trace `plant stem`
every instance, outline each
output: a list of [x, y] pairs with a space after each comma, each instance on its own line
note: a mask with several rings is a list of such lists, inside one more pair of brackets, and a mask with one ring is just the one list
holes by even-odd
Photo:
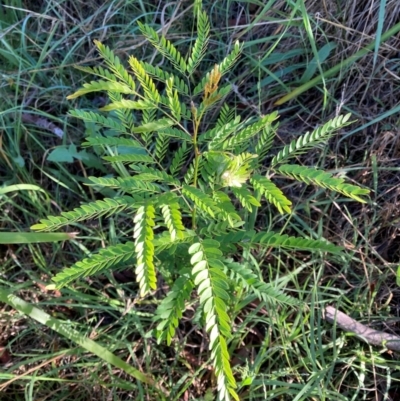
[[[194, 174], [193, 183], [194, 187], [197, 187], [197, 179], [199, 167], [200, 157], [200, 153], [198, 148], [198, 144], [197, 140], [201, 116], [198, 119], [196, 113], [194, 113], [194, 127], [193, 142], [195, 162], [194, 165]], [[192, 228], [195, 229], [196, 227], [196, 205], [194, 205], [192, 213]]]

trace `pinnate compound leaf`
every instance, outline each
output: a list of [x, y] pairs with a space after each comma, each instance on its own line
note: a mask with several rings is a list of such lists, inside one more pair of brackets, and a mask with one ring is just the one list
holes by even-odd
[[108, 46], [104, 45], [99, 41], [95, 40], [94, 42], [100, 54], [106, 62], [107, 66], [117, 78], [123, 82], [127, 85], [134, 91], [135, 89], [135, 83], [132, 77], [124, 67], [121, 63], [119, 59]]
[[197, 21], [198, 32], [198, 36], [192, 49], [191, 54], [188, 60], [187, 65], [187, 71], [190, 76], [197, 67], [204, 56], [206, 50], [209, 37], [210, 26], [207, 14], [203, 11], [204, 12], [198, 12]]
[[161, 188], [157, 185], [150, 182], [143, 181], [138, 179], [138, 175], [133, 177], [120, 177], [116, 178], [110, 177], [89, 177], [89, 179], [94, 185], [98, 185], [103, 187], [107, 187], [116, 188], [123, 190], [124, 192], [132, 194], [135, 193], [141, 194], [146, 193], [157, 193], [161, 192]]
[[108, 269], [110, 269], [122, 263], [128, 263], [133, 264], [135, 257], [135, 248], [133, 242], [126, 242], [128, 243], [107, 247], [109, 248], [102, 249], [97, 253], [76, 263], [72, 266], [59, 273], [51, 279], [55, 282], [56, 289], [59, 289], [78, 279], [86, 277], [92, 276]]
[[117, 99], [119, 100], [115, 100], [111, 103], [99, 109], [102, 111], [125, 110], [124, 111], [131, 109], [136, 110], [154, 110], [156, 106], [153, 102], [147, 99], [142, 100], [134, 101], [127, 99]]
[[260, 202], [256, 199], [248, 189], [243, 186], [241, 187], [232, 187], [231, 189], [236, 198], [239, 200], [243, 207], [244, 207], [251, 212], [253, 210], [253, 206], [257, 207], [261, 206]]
[[219, 399], [225, 400], [229, 400], [231, 395], [236, 399], [239, 399], [235, 391], [236, 383], [230, 365], [230, 359], [226, 339], [231, 337], [231, 325], [229, 316], [227, 312], [227, 302], [231, 296], [226, 292], [229, 288], [227, 282], [228, 279], [224, 271], [224, 265], [219, 259], [223, 253], [218, 249], [219, 245], [217, 241], [210, 239], [199, 243], [195, 243], [189, 248], [189, 252], [192, 256], [191, 260], [193, 280], [196, 286], [205, 317], [206, 325], [206, 330], [209, 334], [210, 339], [210, 343], [209, 347], [218, 384]]
[[181, 146], [174, 154], [169, 168], [170, 172], [170, 174], [174, 177], [178, 175], [186, 161], [189, 156], [191, 148], [186, 146], [186, 142], [183, 142]]
[[180, 122], [181, 118], [181, 104], [180, 104], [177, 90], [173, 89], [174, 82], [174, 78], [172, 75], [166, 82], [166, 90], [168, 102], [168, 105], [170, 109], [173, 116], [177, 122]]
[[82, 145], [87, 147], [92, 146], [117, 146], [137, 148], [138, 150], [145, 151], [142, 145], [137, 141], [131, 138], [113, 137], [94, 136], [96, 137], [89, 137], [85, 138], [86, 142], [83, 142]]
[[349, 114], [335, 117], [334, 119], [330, 120], [322, 126], [311, 132], [308, 132], [284, 147], [273, 159], [271, 163], [272, 167], [289, 159], [305, 153], [317, 145], [325, 142], [329, 139], [333, 132], [345, 126], [350, 124], [349, 120], [351, 115]]
[[274, 233], [275, 232], [260, 232], [253, 236], [250, 240], [251, 244], [257, 244], [262, 245], [268, 247], [279, 247], [288, 249], [310, 251], [314, 251], [327, 252], [335, 254], [340, 254], [343, 248], [330, 243], [324, 240], [318, 240], [296, 237]]
[[276, 207], [281, 214], [287, 213], [291, 213], [291, 208], [292, 203], [283, 193], [272, 181], [265, 177], [259, 175], [255, 175], [251, 177], [251, 182], [254, 188], [260, 191], [266, 198], [269, 202], [276, 206]]
[[[230, 54], [224, 58], [222, 62], [217, 65], [217, 68], [221, 74], [221, 76], [225, 74], [233, 67], [237, 60], [241, 52], [242, 46], [238, 41], [236, 41], [232, 50]], [[192, 94], [196, 95], [200, 93], [204, 90], [206, 84], [209, 79], [210, 72], [206, 74], [206, 75], [194, 89]]]
[[141, 126], [135, 127], [132, 131], [135, 133], [142, 133], [155, 131], [159, 131], [163, 129], [167, 128], [173, 125], [174, 123], [175, 122], [170, 119], [166, 118], [163, 118], [156, 121], [149, 122]]
[[69, 111], [69, 115], [80, 119], [84, 121], [94, 123], [107, 128], [110, 128], [118, 132], [125, 133], [127, 132], [126, 128], [117, 120], [113, 118], [104, 116], [100, 114], [96, 113], [92, 111], [86, 111], [77, 109]]
[[370, 191], [366, 189], [350, 184], [345, 183], [344, 178], [334, 178], [330, 173], [320, 170], [314, 168], [297, 165], [281, 165], [277, 170], [282, 174], [286, 176], [308, 184], [312, 184], [335, 191], [362, 203], [367, 201], [359, 196], [363, 196], [368, 195]]
[[88, 83], [83, 84], [83, 88], [80, 89], [71, 95], [67, 96], [67, 99], [71, 100], [86, 94], [94, 92], [103, 91], [109, 91], [118, 93], [131, 94], [135, 93], [130, 87], [122, 83], [115, 82], [109, 81], [100, 80], [98, 81], [92, 81]]
[[162, 204], [161, 209], [164, 221], [170, 233], [172, 242], [176, 239], [184, 239], [184, 232], [185, 228], [182, 222], [182, 216], [180, 210], [179, 204], [174, 202], [170, 202], [167, 204]]
[[155, 319], [158, 323], [156, 330], [157, 334], [158, 342], [165, 339], [168, 345], [170, 345], [176, 329], [178, 326], [180, 320], [185, 309], [185, 302], [189, 299], [194, 287], [194, 284], [187, 275], [180, 274], [182, 276], [177, 279], [166, 297], [162, 301], [156, 311]]
[[180, 53], [172, 43], [164, 37], [160, 38], [157, 32], [152, 28], [148, 25], [143, 24], [140, 22], [138, 22], [138, 26], [142, 33], [159, 52], [164, 55], [167, 59], [171, 61], [174, 66], [182, 73], [185, 74], [187, 68], [186, 63], [184, 59]]
[[277, 305], [275, 304], [295, 306], [299, 304], [299, 301], [295, 298], [288, 295], [270, 283], [266, 283], [257, 276], [248, 266], [235, 262], [225, 262], [227, 275], [235, 277], [235, 282], [241, 282], [243, 286], [247, 289], [249, 293], [254, 293], [259, 299], [267, 302], [271, 305]]
[[146, 62], [142, 62], [142, 65], [147, 73], [156, 79], [164, 83], [172, 77], [173, 77], [173, 88], [177, 90], [178, 92], [188, 96], [190, 95], [189, 89], [185, 81], [163, 70], [157, 66], [154, 66]]
[[236, 231], [216, 236], [216, 239], [222, 244], [236, 244], [253, 248], [260, 245], [267, 247], [274, 247], [292, 250], [328, 252], [334, 254], [340, 254], [344, 248], [335, 245], [325, 240], [317, 240], [299, 237], [289, 236], [286, 234], [281, 234], [270, 231], [268, 232], [263, 231], [256, 233], [253, 231]]
[[135, 210], [136, 199], [129, 196], [125, 196], [114, 199], [105, 198], [105, 199], [85, 204], [69, 212], [63, 212], [58, 216], [48, 216], [47, 219], [41, 219], [39, 223], [32, 226], [31, 229], [36, 231], [55, 230], [63, 226], [80, 221], [87, 220], [104, 216], [108, 216], [129, 209]]
[[135, 250], [137, 261], [137, 265], [135, 270], [137, 282], [139, 283], [140, 291], [140, 295], [144, 296], [151, 290], [156, 289], [156, 272], [154, 264], [154, 237], [153, 228], [155, 224], [154, 220], [155, 216], [155, 209], [153, 205], [149, 203], [139, 207], [135, 215], [134, 220], [135, 225], [134, 228]]
[[270, 127], [272, 123], [277, 117], [277, 112], [275, 112], [265, 116], [236, 133], [225, 141], [223, 142], [222, 147], [224, 149], [232, 149], [239, 145], [244, 143], [249, 140], [256, 135], [266, 127]]
[[145, 100], [147, 100], [155, 106], [160, 102], [160, 95], [157, 89], [153, 80], [147, 73], [144, 68], [142, 63], [138, 59], [133, 56], [130, 56], [129, 61], [130, 66], [141, 85], [144, 91], [145, 95]]
[[198, 208], [203, 211], [210, 215], [211, 217], [215, 217], [215, 213], [220, 211], [216, 203], [210, 196], [203, 192], [199, 189], [192, 186], [184, 185], [183, 188], [183, 194], [193, 201]]
[[139, 163], [155, 163], [154, 159], [150, 156], [141, 154], [120, 154], [122, 155], [110, 156], [103, 156], [102, 158], [107, 161], [115, 163], [119, 162], [126, 163], [138, 162]]

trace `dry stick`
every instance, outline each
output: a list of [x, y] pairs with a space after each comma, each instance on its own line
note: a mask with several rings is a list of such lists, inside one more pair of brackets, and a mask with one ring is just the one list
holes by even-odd
[[325, 320], [336, 325], [343, 330], [353, 332], [361, 339], [372, 345], [381, 346], [385, 347], [390, 350], [396, 351], [400, 351], [400, 337], [395, 335], [390, 334], [372, 329], [365, 325], [358, 322], [347, 315], [331, 306], [327, 306], [325, 310]]

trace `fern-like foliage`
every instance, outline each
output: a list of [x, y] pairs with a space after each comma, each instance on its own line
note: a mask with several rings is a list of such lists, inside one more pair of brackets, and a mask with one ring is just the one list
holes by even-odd
[[[157, 67], [130, 55], [126, 68], [110, 48], [97, 41], [95, 45], [106, 66], [78, 67], [99, 79], [84, 84], [69, 99], [101, 91], [108, 97], [109, 103], [98, 111], [73, 110], [70, 115], [94, 126], [81, 146], [91, 149], [106, 162], [103, 171], [110, 170], [105, 177], [90, 176], [87, 183], [93, 192], [100, 190], [108, 197], [82, 205], [76, 209], [43, 219], [31, 229], [38, 231], [55, 230], [91, 219], [113, 216], [133, 220], [133, 241], [103, 249], [57, 274], [53, 279], [57, 288], [69, 285], [74, 281], [126, 263], [134, 267], [140, 295], [144, 297], [157, 288], [157, 273], [172, 287], [155, 312], [157, 338], [171, 344], [188, 302], [198, 305], [198, 315], [209, 337], [209, 347], [217, 382], [218, 398], [224, 401], [239, 400], [227, 345], [233, 335], [231, 318], [248, 300], [257, 297], [272, 308], [284, 305], [295, 308], [298, 302], [275, 283], [264, 282], [261, 276], [249, 267], [249, 254], [256, 261], [258, 248], [273, 248], [332, 254], [339, 254], [343, 249], [322, 239], [295, 237], [268, 231], [256, 231], [257, 210], [265, 201], [282, 214], [291, 212], [291, 202], [272, 180], [277, 175], [329, 189], [361, 202], [368, 191], [318, 169], [283, 163], [325, 143], [335, 131], [349, 124], [349, 115], [336, 117], [317, 129], [301, 136], [279, 151], [270, 163], [268, 158], [278, 126], [276, 112], [263, 116], [243, 119], [227, 101], [232, 86], [222, 78], [234, 67], [243, 46], [237, 42], [222, 61], [213, 65], [207, 64], [206, 50], [210, 37], [210, 23], [206, 13], [201, 10], [201, 1], [195, 0], [193, 9], [197, 25], [197, 34], [191, 49], [178, 50], [170, 41], [145, 24], [139, 23], [140, 30], [157, 51], [170, 62], [167, 71], [164, 62]], [[198, 70], [209, 72], [198, 75]]]
[[146, 180], [138, 178], [137, 175], [133, 177], [120, 177], [116, 178], [108, 177], [89, 177], [89, 180], [95, 185], [103, 187], [108, 187], [113, 188], [120, 189], [125, 192], [131, 194], [138, 193], [136, 194], [152, 193], [154, 194], [159, 193], [163, 190], [161, 187]]
[[134, 226], [135, 249], [137, 264], [135, 271], [137, 280], [139, 284], [141, 296], [145, 296], [150, 290], [156, 289], [156, 274], [154, 262], [154, 245], [153, 243], [154, 235], [153, 231], [155, 214], [155, 207], [150, 203], [146, 203], [146, 205], [139, 207], [134, 218], [135, 228]]
[[[103, 116], [103, 115], [90, 111], [89, 112], [81, 110], [73, 110], [69, 112], [69, 115], [84, 120], [84, 121], [96, 124], [99, 126], [112, 129], [123, 134], [127, 133], [127, 129], [117, 120], [113, 118]], [[94, 137], [90, 139], [95, 139]], [[118, 139], [120, 138], [115, 138]]]
[[172, 160], [170, 166], [169, 165], [170, 174], [174, 177], [179, 174], [183, 166], [186, 161], [191, 149], [190, 148], [186, 146], [186, 142], [183, 142], [182, 146], [177, 150], [172, 158]]
[[183, 194], [184, 194], [195, 203], [196, 206], [203, 211], [213, 218], [215, 217], [215, 213], [220, 210], [217, 205], [215, 201], [210, 197], [199, 189], [192, 186], [185, 185], [183, 188]]
[[264, 127], [256, 140], [255, 151], [258, 157], [258, 163], [261, 164], [272, 147], [278, 125], [279, 124], [272, 124]]
[[159, 203], [161, 207], [163, 217], [171, 236], [171, 240], [173, 241], [178, 238], [183, 240], [184, 234], [185, 227], [183, 226], [181, 213], [179, 204], [176, 200], [175, 202], [171, 201], [167, 202], [164, 201]]
[[138, 22], [139, 27], [142, 33], [158, 51], [168, 59], [170, 60], [177, 70], [184, 74], [186, 72], [187, 68], [186, 62], [180, 53], [172, 43], [164, 37], [160, 37], [154, 29], [147, 25]]
[[181, 118], [181, 114], [182, 108], [179, 99], [178, 95], [178, 91], [173, 89], [174, 78], [171, 76], [166, 82], [166, 90], [168, 102], [168, 105], [176, 122], [180, 122]]
[[293, 157], [297, 156], [306, 152], [317, 145], [326, 142], [332, 134], [335, 131], [351, 123], [349, 120], [351, 115], [349, 114], [342, 116], [338, 116], [324, 124], [324, 125], [313, 131], [305, 134], [284, 147], [273, 159], [271, 163], [272, 167], [280, 163], [284, 162]]
[[93, 81], [89, 83], [85, 83], [82, 88], [71, 95], [67, 96], [68, 99], [74, 99], [83, 95], [94, 92], [104, 91], [108, 91], [118, 93], [130, 94], [134, 94], [135, 92], [134, 90], [125, 84], [116, 82], [99, 80], [100, 81]]
[[[123, 108], [116, 109], [115, 113], [121, 123], [121, 126], [123, 126], [126, 128], [127, 132], [130, 132], [134, 126], [134, 119], [132, 114], [128, 109], [121, 107]], [[109, 92], [108, 94], [110, 101], [111, 99], [112, 104], [120, 102], [123, 102], [124, 99], [123, 99], [121, 94], [117, 93], [113, 93]]]
[[82, 146], [90, 147], [101, 146], [118, 146], [134, 148], [139, 152], [145, 151], [143, 147], [139, 142], [135, 140], [130, 138], [112, 137], [107, 137], [97, 136], [95, 137], [87, 137], [85, 142], [82, 143]]
[[142, 62], [142, 66], [149, 75], [155, 79], [164, 83], [168, 82], [172, 77], [173, 81], [173, 88], [177, 90], [181, 94], [189, 96], [190, 94], [188, 86], [186, 82], [181, 78], [171, 74], [163, 70], [157, 66], [154, 66], [146, 62]]
[[257, 276], [249, 267], [239, 263], [230, 261], [225, 261], [225, 273], [235, 282], [241, 282], [244, 288], [248, 289], [249, 293], [253, 293], [261, 300], [267, 302], [271, 305], [283, 304], [293, 306], [295, 306], [299, 304], [298, 300], [286, 294], [281, 290], [277, 289], [270, 283], [266, 283]]
[[114, 246], [109, 246], [108, 248], [102, 249], [96, 254], [90, 256], [57, 274], [53, 279], [56, 288], [60, 289], [81, 278], [92, 276], [100, 273], [113, 267], [114, 268], [124, 263], [133, 264], [135, 259], [135, 247], [133, 242], [127, 242], [127, 243]]
[[232, 191], [236, 198], [240, 201], [241, 205], [249, 211], [251, 212], [254, 206], [258, 207], [262, 205], [260, 203], [247, 188], [243, 187], [233, 187]]
[[198, 37], [195, 42], [194, 46], [192, 47], [192, 51], [187, 63], [187, 72], [190, 76], [197, 67], [202, 59], [204, 57], [209, 37], [210, 26], [207, 14], [203, 11], [198, 13]]
[[69, 212], [62, 212], [60, 216], [48, 216], [47, 219], [41, 219], [39, 223], [31, 226], [31, 229], [38, 231], [45, 231], [56, 230], [66, 225], [103, 216], [109, 216], [127, 210], [133, 211], [136, 209], [135, 205], [137, 199], [127, 196], [126, 196], [115, 199], [108, 199], [100, 200], [90, 203], [85, 204]]
[[295, 250], [327, 252], [334, 254], [339, 254], [342, 252], [343, 248], [330, 243], [324, 240], [317, 240], [299, 237], [295, 237], [284, 234], [280, 234], [273, 232], [267, 232], [261, 231], [257, 233], [253, 231], [236, 231], [216, 236], [216, 239], [222, 244], [239, 244], [245, 246], [253, 247], [261, 245], [265, 247], [275, 247]]
[[275, 205], [278, 210], [281, 214], [285, 213], [290, 213], [291, 209], [290, 207], [292, 203], [283, 193], [272, 181], [265, 177], [258, 175], [252, 175], [251, 182], [254, 188], [260, 191], [266, 198], [269, 202]]
[[150, 156], [141, 154], [121, 154], [123, 155], [109, 156], [104, 156], [103, 159], [110, 162], [117, 163], [130, 163], [134, 162], [143, 163], [155, 163], [154, 159]]
[[158, 322], [156, 332], [159, 344], [162, 340], [166, 340], [167, 344], [170, 345], [174, 336], [175, 332], [183, 313], [185, 310], [185, 304], [189, 299], [194, 287], [194, 284], [188, 274], [181, 272], [167, 296], [163, 299], [156, 311], [155, 321]]
[[[234, 65], [238, 59], [242, 49], [242, 45], [237, 41], [234, 46], [230, 54], [226, 56], [220, 64], [218, 64], [218, 68], [221, 74], [221, 76], [227, 73]], [[193, 90], [194, 95], [201, 93], [204, 89], [207, 81], [209, 80], [210, 71], [200, 82]]]
[[210, 343], [209, 347], [218, 383], [219, 394], [220, 400], [229, 400], [231, 395], [237, 400], [239, 400], [235, 390], [237, 386], [233, 376], [229, 361], [229, 355], [226, 340], [231, 337], [230, 319], [226, 307], [231, 297], [227, 291], [229, 287], [227, 283], [227, 277], [224, 271], [224, 265], [221, 261], [222, 253], [218, 250], [219, 244], [214, 240], [207, 239], [199, 243], [195, 243], [189, 248], [189, 252], [192, 256], [191, 259], [193, 280], [200, 298], [200, 303], [203, 307], [205, 318], [205, 325], [206, 331], [210, 333]]
[[136, 180], [143, 181], [156, 181], [169, 184], [175, 186], [179, 186], [180, 182], [172, 176], [168, 174], [164, 171], [161, 171], [155, 168], [141, 165], [131, 165], [130, 167], [139, 174], [132, 178]]
[[113, 52], [109, 47], [96, 40], [94, 42], [100, 54], [106, 63], [109, 70], [113, 73], [116, 78], [124, 83], [131, 88], [133, 92], [135, 92], [136, 86], [135, 82], [132, 77], [124, 67], [120, 61], [120, 60]]
[[209, 144], [209, 149], [219, 148], [223, 142], [227, 137], [238, 129], [240, 120], [240, 116], [237, 116], [234, 120], [230, 120], [224, 124], [219, 125], [211, 130], [207, 131], [200, 136], [199, 139], [201, 141], [212, 139]]
[[345, 183], [344, 178], [335, 178], [330, 174], [322, 170], [298, 165], [282, 165], [277, 169], [280, 173], [289, 177], [308, 184], [312, 184], [335, 191], [363, 203], [367, 202], [361, 197], [367, 195], [370, 191], [351, 184]]
[[251, 124], [227, 140], [223, 142], [222, 147], [224, 149], [233, 149], [237, 146], [243, 143], [248, 141], [266, 127], [267, 125], [270, 126], [273, 121], [277, 118], [277, 114], [275, 111], [274, 113], [267, 115], [263, 117], [255, 123]]
[[154, 82], [150, 76], [145, 70], [139, 60], [132, 56], [129, 59], [129, 63], [136, 77], [140, 83], [145, 93], [145, 97], [155, 108], [160, 101], [160, 95], [156, 87]]

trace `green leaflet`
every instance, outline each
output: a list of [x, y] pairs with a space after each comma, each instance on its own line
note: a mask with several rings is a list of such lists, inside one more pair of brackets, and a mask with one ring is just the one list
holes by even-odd
[[345, 183], [343, 178], [335, 178], [329, 173], [313, 168], [296, 165], [283, 165], [278, 168], [279, 172], [289, 177], [303, 182], [307, 184], [312, 184], [338, 192], [346, 196], [354, 199], [365, 204], [366, 201], [362, 198], [360, 196], [368, 195], [370, 191], [357, 186]]
[[149, 26], [138, 22], [139, 27], [142, 33], [152, 44], [156, 49], [168, 59], [169, 59], [176, 68], [176, 69], [184, 74], [187, 68], [186, 62], [180, 53], [171, 42], [163, 37], [160, 38], [155, 30]]
[[155, 163], [154, 159], [150, 156], [141, 154], [121, 154], [123, 155], [111, 156], [103, 156], [103, 159], [107, 161], [117, 163], [115, 162], [129, 163], [133, 162], [146, 163]]
[[115, 199], [105, 199], [86, 204], [69, 212], [62, 212], [60, 216], [48, 216], [47, 219], [41, 219], [39, 223], [31, 226], [31, 229], [37, 231], [52, 230], [56, 230], [63, 226], [80, 221], [106, 216], [129, 209], [135, 209], [136, 200], [133, 197], [126, 196]]
[[134, 218], [135, 227], [134, 228], [135, 248], [136, 258], [137, 259], [135, 272], [140, 289], [140, 295], [144, 296], [151, 290], [156, 289], [156, 274], [154, 262], [154, 246], [153, 242], [154, 236], [153, 230], [155, 213], [155, 207], [150, 203], [146, 203], [145, 205], [139, 207]]
[[251, 292], [255, 294], [260, 300], [268, 302], [271, 305], [280, 305], [284, 304], [294, 306], [300, 304], [297, 299], [287, 295], [282, 290], [276, 289], [271, 283], [266, 283], [262, 280], [247, 266], [234, 262], [225, 262], [225, 271], [228, 276], [234, 277], [235, 282], [242, 281], [243, 285]]
[[280, 234], [273, 232], [267, 232], [261, 231], [257, 233], [253, 231], [238, 231], [215, 236], [220, 243], [232, 244], [236, 244], [253, 247], [257, 245], [262, 245], [266, 247], [275, 247], [296, 250], [309, 251], [328, 252], [334, 254], [339, 254], [342, 252], [343, 248], [330, 243], [324, 240], [318, 240], [289, 236], [285, 234]]
[[206, 51], [207, 44], [209, 39], [209, 35], [210, 27], [208, 17], [206, 13], [203, 11], [198, 13], [198, 36], [192, 49], [191, 55], [189, 57], [186, 68], [188, 74], [192, 74], [197, 67], [204, 56]]
[[208, 214], [212, 217], [215, 217], [215, 213], [220, 210], [214, 200], [206, 194], [200, 190], [192, 186], [184, 185], [183, 188], [183, 193], [197, 205], [200, 209]]
[[283, 193], [272, 181], [265, 177], [257, 175], [255, 175], [251, 178], [251, 182], [254, 188], [260, 191], [266, 198], [269, 202], [275, 205], [278, 210], [281, 214], [287, 213], [291, 213], [291, 208], [292, 203]]
[[[85, 120], [83, 121], [94, 123], [104, 127], [113, 129], [120, 132], [125, 133], [127, 132], [126, 128], [122, 125], [121, 125], [119, 121], [113, 118], [106, 117], [100, 114], [90, 111], [87, 112], [83, 110], [71, 110], [68, 115]], [[106, 138], [109, 139], [125, 139], [123, 138]], [[92, 140], [96, 139], [91, 137], [86, 140]], [[88, 146], [87, 143], [87, 142], [82, 144]]]
[[160, 102], [160, 95], [156, 87], [154, 82], [150, 76], [146, 72], [139, 60], [137, 60], [133, 55], [129, 59], [129, 63], [136, 77], [140, 83], [143, 89], [144, 93], [144, 99], [151, 103], [155, 106]]
[[109, 47], [104, 45], [95, 39], [94, 43], [98, 49], [100, 55], [102, 56], [111, 72], [115, 75], [115, 77], [122, 81], [127, 85], [134, 91], [136, 86], [134, 81], [131, 76], [123, 66], [120, 61], [120, 60], [113, 52]]
[[93, 255], [78, 262], [72, 266], [62, 271], [52, 278], [55, 283], [55, 288], [60, 289], [65, 286], [78, 279], [98, 274], [107, 269], [117, 266], [122, 263], [128, 263], [132, 264], [135, 257], [135, 250], [133, 242], [127, 242], [127, 243], [109, 247], [101, 250], [96, 254]]
[[131, 94], [135, 93], [133, 89], [126, 85], [122, 83], [114, 82], [100, 80], [98, 81], [93, 81], [89, 83], [84, 83], [83, 88], [68, 96], [67, 95], [67, 99], [73, 99], [89, 93], [101, 91], [109, 91], [118, 93]]
[[132, 132], [137, 133], [141, 133], [155, 131], [159, 131], [165, 128], [167, 128], [173, 125], [174, 121], [171, 120], [166, 118], [164, 118], [157, 121], [151, 122], [149, 122], [141, 126], [135, 127], [132, 131]]
[[227, 277], [223, 269], [223, 263], [217, 258], [223, 255], [218, 249], [219, 245], [217, 241], [213, 240], [204, 240], [200, 243], [195, 243], [189, 248], [189, 252], [192, 256], [191, 259], [193, 280], [200, 298], [200, 303], [203, 307], [206, 323], [206, 330], [210, 336], [210, 343], [209, 347], [212, 357], [220, 393], [225, 399], [230, 393], [235, 399], [239, 399], [235, 391], [236, 383], [229, 362], [229, 356], [226, 339], [231, 337], [230, 319], [228, 315], [226, 306], [230, 296], [227, 292], [228, 287], [227, 282]]
[[156, 311], [155, 320], [157, 323], [158, 321], [157, 330], [158, 343], [165, 339], [168, 345], [170, 345], [175, 332], [186, 306], [185, 304], [189, 299], [194, 287], [194, 284], [187, 275], [182, 274], [175, 282], [169, 293], [162, 301]]
[[308, 132], [284, 147], [273, 159], [270, 166], [274, 166], [285, 161], [308, 151], [319, 144], [327, 141], [334, 131], [350, 124], [349, 120], [351, 115], [348, 114], [343, 116], [338, 116], [324, 124], [323, 126], [311, 132]]
[[95, 137], [90, 137], [86, 138], [86, 142], [82, 142], [82, 146], [90, 147], [99, 146], [116, 146], [131, 147], [139, 149], [144, 149], [139, 142], [135, 140], [130, 138], [112, 137], [107, 137], [97, 136]]

